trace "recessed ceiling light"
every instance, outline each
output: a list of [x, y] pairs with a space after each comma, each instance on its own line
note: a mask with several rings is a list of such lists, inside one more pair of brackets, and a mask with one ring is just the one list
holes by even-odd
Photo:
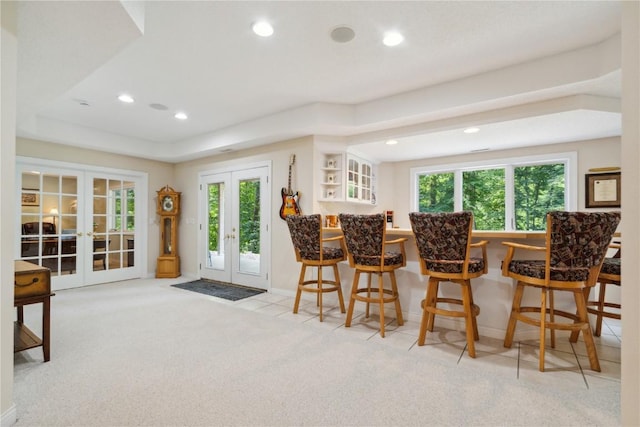
[[177, 119], [182, 120], [186, 120], [188, 117], [186, 113], [182, 112], [178, 112], [173, 116]]
[[330, 35], [333, 40], [338, 43], [345, 43], [351, 41], [355, 36], [354, 30], [349, 27], [345, 26], [340, 26], [335, 28], [331, 31]]
[[478, 131], [481, 130], [477, 127], [470, 127], [466, 129], [463, 132], [468, 134], [480, 132]]
[[385, 142], [385, 144], [390, 145], [394, 145], [398, 144], [398, 141], [394, 139], [390, 139]]
[[255, 23], [254, 23], [251, 29], [255, 32], [254, 33], [262, 37], [267, 37], [271, 36], [274, 32], [272, 25], [265, 21], [259, 21]]
[[130, 95], [126, 94], [122, 94], [118, 96], [118, 98], [121, 102], [128, 103], [133, 103], [134, 101], [134, 100]]
[[150, 108], [162, 111], [164, 111], [168, 110], [168, 107], [165, 105], [157, 103], [151, 103], [153, 104], [149, 104], [149, 106]]
[[404, 40], [404, 36], [398, 32], [392, 31], [384, 33], [384, 37], [383, 40], [383, 44], [390, 47], [396, 46], [403, 42]]

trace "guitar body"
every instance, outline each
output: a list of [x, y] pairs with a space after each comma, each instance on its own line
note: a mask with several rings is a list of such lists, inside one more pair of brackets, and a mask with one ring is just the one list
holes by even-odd
[[283, 187], [281, 191], [282, 199], [282, 205], [280, 209], [280, 216], [284, 221], [288, 215], [301, 215], [301, 211], [298, 204], [299, 194], [291, 189], [291, 181], [292, 167], [295, 162], [295, 155], [291, 155], [289, 165], [288, 187]]
[[289, 194], [288, 189], [283, 187], [281, 191], [282, 199], [282, 205], [280, 211], [280, 217], [285, 220], [288, 215], [300, 215], [301, 213], [298, 203], [299, 195], [297, 191], [293, 194]]

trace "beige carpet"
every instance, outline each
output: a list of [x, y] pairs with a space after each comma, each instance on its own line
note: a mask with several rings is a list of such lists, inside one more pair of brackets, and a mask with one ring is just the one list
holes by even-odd
[[[562, 387], [558, 381], [545, 382], [545, 376], [563, 374], [551, 371], [534, 376], [535, 381], [521, 381], [502, 367], [478, 360], [458, 365], [430, 357], [428, 351], [409, 351], [336, 333], [307, 324], [246, 310], [198, 293], [171, 288], [176, 281], [138, 280], [57, 292], [52, 302], [52, 343], [51, 362], [42, 364], [42, 350], [35, 349], [15, 355], [15, 399], [19, 426], [302, 426], [347, 425], [351, 426], [458, 425], [620, 425], [619, 382], [594, 378], [588, 388]], [[26, 312], [27, 322], [37, 321], [39, 313], [33, 309]]]

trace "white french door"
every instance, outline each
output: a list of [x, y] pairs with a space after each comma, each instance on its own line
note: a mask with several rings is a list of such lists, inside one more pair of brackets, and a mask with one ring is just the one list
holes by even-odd
[[19, 161], [17, 165], [17, 179], [20, 204], [17, 208], [20, 228], [16, 242], [16, 258], [47, 267], [51, 270], [52, 289], [56, 290], [141, 277], [143, 271], [140, 252], [142, 245], [138, 244], [144, 234], [144, 206], [136, 200], [146, 200], [146, 182], [144, 175], [119, 173], [115, 171], [91, 171], [73, 167], [59, 162], [25, 162]]
[[202, 174], [200, 178], [201, 196], [203, 217], [200, 243], [200, 267], [201, 277], [213, 280], [264, 289], [268, 289], [269, 285], [268, 273], [270, 262], [269, 248], [270, 244], [269, 226], [270, 222], [270, 189], [268, 185], [269, 166], [259, 166], [245, 169], [212, 174]]

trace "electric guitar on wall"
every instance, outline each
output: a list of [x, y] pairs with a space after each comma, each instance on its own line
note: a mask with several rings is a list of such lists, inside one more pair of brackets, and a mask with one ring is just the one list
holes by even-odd
[[291, 187], [291, 181], [292, 167], [295, 162], [295, 155], [291, 155], [289, 165], [288, 183], [288, 187], [284, 187], [281, 189], [282, 201], [282, 205], [280, 209], [280, 216], [282, 219], [286, 219], [287, 215], [300, 215], [301, 213], [298, 203], [299, 196], [298, 191], [294, 193]]

